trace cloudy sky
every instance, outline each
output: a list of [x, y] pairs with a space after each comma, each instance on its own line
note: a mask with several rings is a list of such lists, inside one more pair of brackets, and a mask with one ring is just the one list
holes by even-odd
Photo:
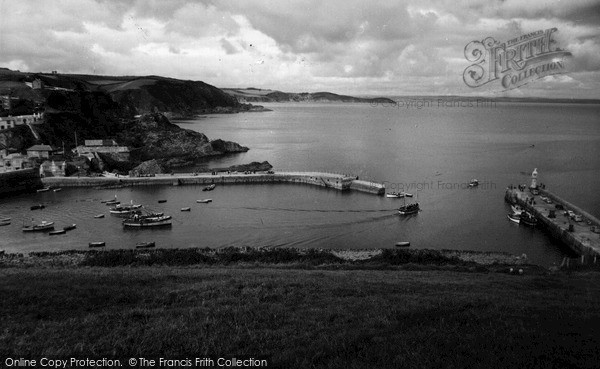
[[[159, 75], [203, 81], [221, 87], [247, 87], [270, 88], [293, 92], [308, 91], [328, 91], [361, 95], [460, 94], [481, 94], [558, 97], [600, 98], [600, 0], [520, 0], [490, 1], [432, 0], [405, 1], [307, 0], [298, 1], [142, 0], [0, 0], [0, 66], [32, 72], [57, 70], [62, 73], [79, 73], [115, 75]], [[552, 28], [559, 29], [554, 38], [560, 47], [572, 53], [563, 74], [548, 77], [507, 92], [497, 83], [471, 89], [463, 81], [463, 71], [471, 64], [465, 59], [464, 50], [468, 42], [491, 37], [503, 42], [527, 33]]]

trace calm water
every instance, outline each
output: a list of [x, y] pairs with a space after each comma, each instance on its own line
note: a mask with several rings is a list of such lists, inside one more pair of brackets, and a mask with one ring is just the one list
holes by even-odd
[[[567, 251], [541, 231], [518, 226], [505, 218], [509, 208], [502, 199], [507, 184], [526, 183], [532, 169], [538, 167], [539, 179], [550, 189], [600, 217], [600, 105], [508, 104], [488, 108], [446, 108], [400, 109], [362, 104], [271, 104], [272, 112], [211, 116], [192, 121], [178, 121], [179, 126], [205, 133], [209, 137], [235, 141], [252, 148], [248, 152], [207, 162], [213, 167], [267, 160], [278, 170], [314, 170], [354, 174], [362, 178], [386, 183], [388, 187], [415, 193], [423, 211], [412, 217], [396, 217], [394, 210], [403, 201], [359, 193], [347, 193], [301, 185], [220, 186], [208, 195], [198, 187], [158, 187], [112, 190], [66, 189], [57, 193], [50, 192], [0, 200], [0, 216], [13, 216], [13, 225], [0, 228], [0, 248], [16, 252], [86, 248], [88, 241], [105, 240], [108, 248], [131, 247], [137, 242], [154, 239], [159, 247], [220, 247], [237, 245], [281, 247], [370, 248], [392, 247], [396, 241], [410, 240], [414, 248], [443, 248], [524, 253], [535, 262], [547, 265], [559, 261]], [[94, 219], [93, 215], [109, 211], [100, 201], [116, 195], [124, 202], [133, 201], [174, 215], [172, 229], [133, 231], [122, 230], [119, 218]], [[79, 228], [63, 237], [21, 233], [20, 227], [23, 222], [32, 219], [55, 220], [59, 226], [76, 222]], [[478, 178], [482, 185], [474, 190], [464, 188], [471, 178]], [[43, 211], [30, 211], [29, 206], [39, 201], [49, 205]], [[196, 204], [195, 199], [213, 197], [212, 204]], [[192, 206], [190, 214], [178, 211], [185, 206]], [[166, 204], [158, 204], [157, 199], [168, 199]]]

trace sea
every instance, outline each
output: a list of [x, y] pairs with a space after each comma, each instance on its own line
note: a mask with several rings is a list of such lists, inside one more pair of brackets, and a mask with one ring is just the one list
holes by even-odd
[[[472, 250], [526, 255], [530, 262], [548, 266], [558, 263], [572, 252], [540, 229], [521, 226], [506, 219], [510, 209], [503, 199], [507, 185], [530, 184], [532, 171], [537, 168], [539, 184], [600, 218], [600, 105], [539, 103], [493, 102], [478, 104], [432, 100], [428, 103], [406, 103], [401, 98], [397, 104], [304, 103], [281, 103], [263, 104], [272, 111], [200, 116], [196, 119], [174, 121], [181, 127], [204, 133], [211, 139], [234, 141], [250, 148], [248, 152], [210, 159], [187, 171], [207, 167], [223, 167], [255, 161], [269, 161], [276, 171], [319, 171], [357, 176], [361, 179], [385, 184], [388, 191], [405, 191], [415, 195], [410, 199], [393, 199], [360, 192], [346, 192], [300, 184], [223, 185], [208, 194], [199, 186], [154, 186], [116, 189], [66, 188], [59, 192], [45, 192], [0, 199], [0, 217], [12, 217], [12, 225], [0, 227], [0, 249], [9, 252], [56, 251], [88, 248], [88, 242], [105, 240], [107, 249], [133, 248], [137, 242], [154, 241], [161, 248], [207, 247], [218, 248], [233, 246], [344, 249], [367, 249], [394, 248], [397, 241], [409, 241], [412, 248]], [[173, 226], [167, 229], [127, 230], [122, 228], [121, 219], [108, 215], [108, 207], [100, 201], [116, 197], [124, 203], [139, 203], [154, 211], [162, 211], [173, 216]], [[52, 236], [42, 233], [23, 233], [20, 227], [33, 221], [54, 221], [59, 228], [75, 222], [78, 228], [63, 235]], [[406, 202], [419, 202], [422, 211], [413, 216], [398, 216], [396, 209]], [[471, 179], [478, 179], [480, 185], [474, 189], [467, 186]], [[45, 209], [31, 211], [30, 205], [44, 203]], [[210, 204], [197, 204], [196, 199], [213, 198]], [[181, 212], [181, 208], [190, 206], [191, 212]], [[107, 214], [103, 219], [94, 218], [98, 214]]]

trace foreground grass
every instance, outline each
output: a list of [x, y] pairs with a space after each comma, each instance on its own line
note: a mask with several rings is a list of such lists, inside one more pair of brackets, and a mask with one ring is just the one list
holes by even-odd
[[501, 273], [387, 270], [311, 270], [280, 268], [240, 268], [220, 265], [197, 267], [144, 267], [0, 268], [0, 327], [0, 357], [78, 356], [83, 357], [139, 357], [268, 356], [273, 368], [592, 368], [600, 362], [600, 337], [596, 329], [600, 326], [600, 273], [594, 272], [513, 275]]

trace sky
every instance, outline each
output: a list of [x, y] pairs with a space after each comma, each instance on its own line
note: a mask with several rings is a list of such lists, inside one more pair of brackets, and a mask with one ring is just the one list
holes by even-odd
[[[146, 0], [0, 0], [0, 67], [32, 72], [80, 73], [106, 75], [159, 75], [183, 79], [200, 80], [218, 87], [251, 87], [296, 92], [326, 91], [358, 95], [466, 95], [600, 98], [600, 0], [514, 0], [494, 1], [474, 0], [364, 1], [348, 0], [258, 1], [244, 0]], [[470, 42], [492, 37], [501, 43], [536, 31], [557, 28], [553, 35], [555, 46], [572, 54], [564, 60], [560, 74], [550, 75], [508, 90], [497, 80], [476, 88], [465, 85], [462, 74], [473, 62], [466, 59], [465, 48]]]

